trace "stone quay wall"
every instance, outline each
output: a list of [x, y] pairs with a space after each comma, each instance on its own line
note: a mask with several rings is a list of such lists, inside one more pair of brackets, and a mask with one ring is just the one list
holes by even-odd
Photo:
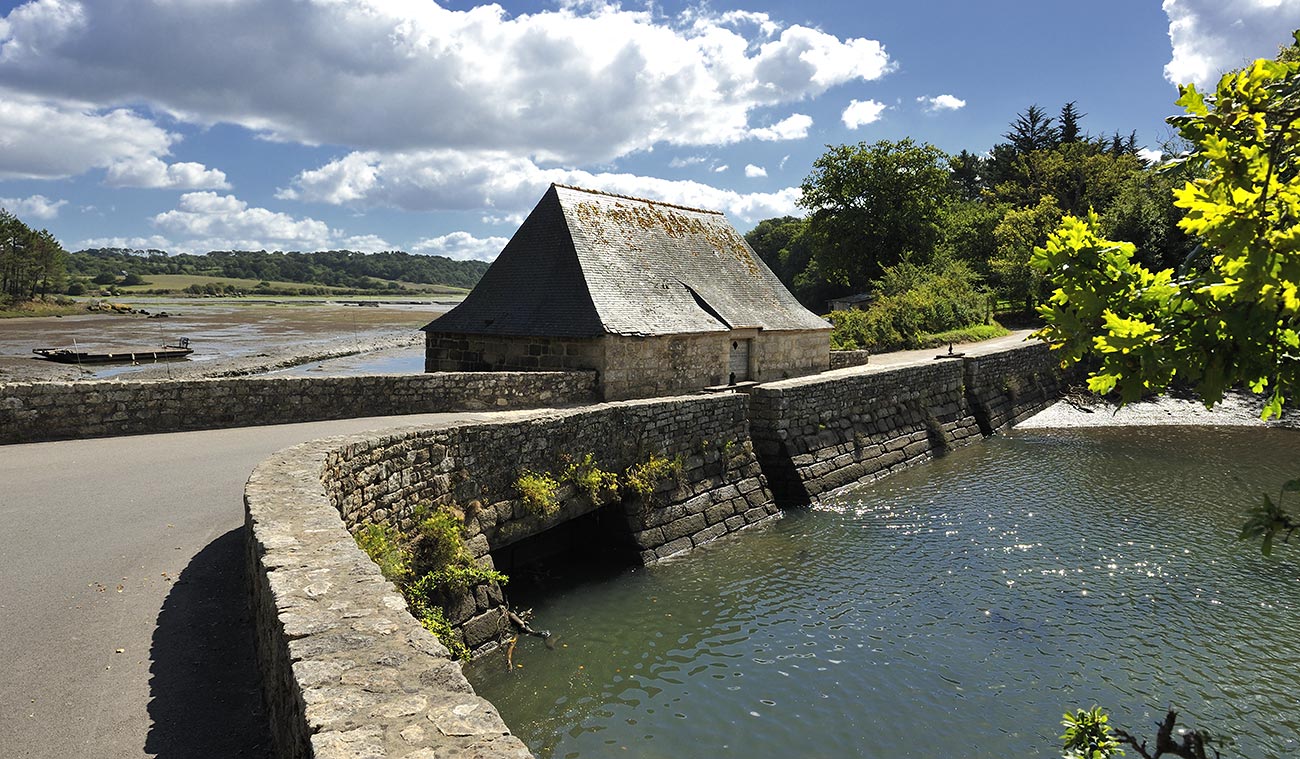
[[1038, 343], [993, 354], [963, 359], [964, 382], [971, 411], [985, 434], [991, 434], [1020, 422], [1038, 412], [1060, 397], [1064, 378], [1057, 359], [1046, 344]]
[[758, 386], [751, 391], [751, 434], [774, 495], [782, 505], [809, 503], [834, 490], [872, 480], [999, 431], [1045, 408], [1060, 396], [1060, 370], [1045, 344], [1032, 344], [989, 355], [937, 360], [929, 364], [894, 368], [860, 367]]
[[0, 383], [0, 444], [289, 423], [370, 416], [566, 405], [590, 402], [596, 397], [596, 377], [594, 372], [468, 372], [453, 373], [332, 377], [250, 377], [217, 379]]
[[[748, 436], [748, 397], [732, 394], [606, 404], [561, 412], [511, 412], [498, 421], [326, 439], [281, 451], [256, 469], [245, 490], [248, 550], [259, 657], [278, 756], [295, 757], [529, 756], [489, 703], [475, 696], [446, 649], [407, 612], [404, 600], [349, 534], [368, 522], [412, 529], [417, 505], [454, 504], [465, 512], [469, 550], [490, 566], [491, 553], [599, 508], [612, 508], [611, 542], [623, 539], [645, 564], [678, 554], [780, 514], [767, 487]], [[650, 495], [608, 494], [597, 503], [568, 484], [560, 488], [558, 509], [546, 515], [526, 506], [514, 486], [521, 471], [561, 473], [565, 463], [591, 454], [601, 469], [620, 472], [655, 457], [680, 462], [680, 471], [662, 476]], [[484, 650], [509, 628], [500, 591], [481, 586], [447, 615], [468, 645]]]

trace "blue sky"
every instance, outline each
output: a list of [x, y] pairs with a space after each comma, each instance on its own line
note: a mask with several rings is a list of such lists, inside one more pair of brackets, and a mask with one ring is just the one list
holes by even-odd
[[1221, 71], [1274, 52], [1300, 24], [1300, 0], [935, 0], [800, 3], [753, 0], [611, 4], [597, 0], [546, 0], [483, 6], [458, 0], [34, 0], [0, 4], [0, 203], [34, 226], [49, 228], [67, 247], [120, 246], [190, 252], [234, 248], [280, 250], [389, 249], [491, 259], [552, 181], [722, 210], [741, 231], [768, 217], [797, 212], [798, 186], [827, 144], [911, 137], [951, 152], [988, 150], [1019, 111], [1034, 103], [1052, 112], [1076, 100], [1091, 133], [1136, 132], [1152, 150], [1166, 138], [1178, 81], [1210, 85]]

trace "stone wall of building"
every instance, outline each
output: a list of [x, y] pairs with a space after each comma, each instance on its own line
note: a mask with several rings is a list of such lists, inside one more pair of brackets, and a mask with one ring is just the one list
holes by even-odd
[[184, 380], [115, 380], [0, 384], [0, 444], [288, 423], [370, 416], [565, 405], [592, 401], [596, 393], [594, 372], [544, 372], [512, 373], [486, 372], [338, 377], [254, 377]]
[[750, 380], [762, 382], [785, 379], [823, 372], [829, 369], [829, 343], [830, 329], [813, 331], [782, 331], [774, 332], [760, 331], [754, 341]]
[[426, 351], [425, 372], [535, 371], [582, 370], [601, 371], [605, 370], [603, 338], [506, 337], [502, 336], [455, 334], [427, 332], [425, 337]]
[[[610, 541], [626, 540], [632, 556], [650, 564], [778, 515], [747, 436], [747, 397], [735, 394], [609, 404], [564, 412], [514, 412], [495, 422], [400, 430], [327, 439], [284, 450], [257, 467], [245, 490], [248, 551], [261, 666], [278, 754], [291, 757], [432, 756], [527, 757], [490, 704], [475, 696], [445, 648], [410, 616], [400, 595], [348, 533], [372, 522], [412, 530], [417, 505], [454, 504], [465, 512], [468, 548], [487, 565], [492, 553], [600, 507], [623, 516]], [[521, 471], [550, 472], [562, 479], [565, 463], [590, 454], [603, 469], [620, 472], [655, 457], [680, 463], [678, 472], [661, 475], [650, 494], [607, 493], [595, 502], [568, 484], [560, 490], [558, 509], [546, 514], [527, 507], [515, 486]], [[446, 613], [468, 645], [483, 650], [509, 629], [500, 589], [482, 587]]]

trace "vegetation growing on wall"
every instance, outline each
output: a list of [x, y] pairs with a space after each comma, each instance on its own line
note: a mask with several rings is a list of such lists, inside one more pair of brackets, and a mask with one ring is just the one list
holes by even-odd
[[559, 506], [558, 492], [560, 484], [549, 472], [540, 473], [524, 470], [516, 480], [516, 488], [522, 497], [525, 505], [532, 512], [539, 515], [549, 515], [558, 510]]
[[418, 512], [416, 535], [408, 537], [389, 525], [368, 523], [355, 533], [355, 541], [376, 562], [384, 576], [395, 584], [402, 593], [412, 614], [445, 645], [455, 658], [466, 660], [471, 654], [445, 617], [444, 608], [480, 584], [489, 583], [505, 584], [509, 579], [506, 575], [483, 566], [470, 552], [464, 541], [464, 516], [453, 507], [443, 506], [430, 512], [426, 507]]

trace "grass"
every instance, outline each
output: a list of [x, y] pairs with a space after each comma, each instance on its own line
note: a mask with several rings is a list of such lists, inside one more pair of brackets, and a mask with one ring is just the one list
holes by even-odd
[[59, 301], [36, 300], [34, 301], [25, 301], [12, 304], [0, 303], [0, 318], [41, 317], [61, 316], [87, 313], [86, 305], [82, 303]]
[[941, 347], [951, 344], [957, 344], [978, 342], [1004, 336], [1012, 331], [995, 322], [991, 324], [972, 325], [968, 327], [951, 330], [939, 333], [924, 333], [918, 337], [919, 348], [928, 348]]

